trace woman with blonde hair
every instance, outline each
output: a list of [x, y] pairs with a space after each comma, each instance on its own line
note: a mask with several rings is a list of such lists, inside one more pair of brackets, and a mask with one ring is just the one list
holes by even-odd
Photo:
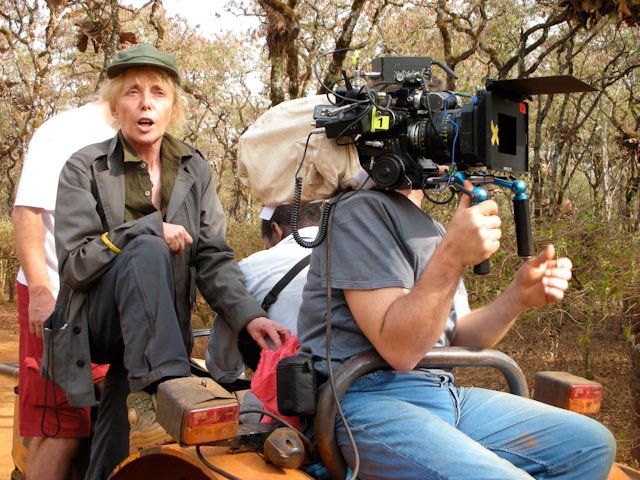
[[289, 336], [288, 330], [269, 319], [246, 290], [232, 250], [225, 241], [225, 220], [208, 163], [198, 151], [166, 132], [179, 126], [183, 114], [179, 70], [174, 56], [143, 43], [119, 53], [107, 69], [108, 80], [101, 90], [101, 97], [108, 102], [118, 132], [113, 139], [84, 148], [72, 156], [61, 173], [57, 201], [55, 234], [62, 286], [60, 305], [68, 327], [52, 336], [56, 381], [65, 391], [71, 405], [83, 406], [95, 403], [89, 362], [111, 363], [98, 415], [88, 478], [105, 478], [127, 454], [127, 417], [130, 425], [129, 446], [131, 452], [170, 440], [155, 419], [155, 393], [159, 382], [191, 374], [188, 359], [193, 342], [189, 320], [197, 287], [214, 310], [223, 315], [235, 331], [245, 330], [265, 349], [267, 336], [278, 346]]

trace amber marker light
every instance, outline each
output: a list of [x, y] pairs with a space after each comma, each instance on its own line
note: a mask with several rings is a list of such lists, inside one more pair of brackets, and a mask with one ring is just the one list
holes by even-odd
[[161, 383], [158, 389], [156, 415], [157, 420], [174, 439], [183, 445], [199, 445], [233, 438], [238, 434], [239, 422], [239, 403], [236, 397], [211, 379], [195, 377], [185, 377], [169, 380]]
[[544, 403], [583, 414], [594, 414], [600, 411], [603, 388], [601, 384], [566, 372], [548, 372], [537, 372], [535, 378], [535, 385], [533, 398]]
[[566, 408], [567, 409], [578, 413], [589, 414], [599, 413], [603, 390], [602, 385], [598, 384], [596, 385], [572, 385], [569, 390], [569, 396]]
[[185, 412], [181, 436], [181, 443], [188, 445], [194, 445], [232, 438], [236, 436], [238, 431], [239, 417], [239, 403], [232, 403], [193, 409]]

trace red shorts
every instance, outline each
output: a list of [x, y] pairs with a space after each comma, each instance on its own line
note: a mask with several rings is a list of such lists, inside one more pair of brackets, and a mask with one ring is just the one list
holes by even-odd
[[[43, 343], [42, 338], [30, 333], [28, 314], [29, 298], [28, 287], [17, 282], [18, 313], [19, 327], [19, 429], [21, 437], [41, 437], [54, 434], [58, 429], [59, 418], [59, 431], [56, 437], [63, 438], [81, 438], [88, 437], [90, 432], [90, 408], [71, 408], [62, 389], [50, 381], [46, 382], [47, 392], [47, 405], [45, 410], [45, 379], [40, 376], [40, 368], [43, 351]], [[102, 380], [108, 369], [108, 365], [93, 365], [94, 382]], [[54, 394], [57, 402], [57, 416], [55, 408]], [[41, 423], [45, 412], [44, 424]]]

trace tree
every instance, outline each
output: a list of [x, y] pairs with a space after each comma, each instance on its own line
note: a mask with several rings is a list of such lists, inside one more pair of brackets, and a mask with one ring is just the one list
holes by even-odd
[[264, 18], [263, 26], [270, 64], [269, 91], [272, 106], [288, 99], [296, 98], [309, 92], [309, 84], [312, 79], [312, 66], [322, 53], [334, 51], [328, 64], [324, 66], [324, 74], [320, 73], [325, 84], [330, 83], [338, 77], [349, 49], [363, 47], [371, 38], [386, 8], [395, 3], [390, 0], [351, 0], [344, 4], [331, 0], [256, 0], [258, 8], [257, 12]]
[[637, 26], [640, 18], [640, 2], [637, 0], [606, 0], [608, 1], [596, 0], [585, 1], [579, 0], [560, 0], [559, 5], [564, 8], [574, 21], [585, 27], [590, 27], [607, 17], [618, 17], [624, 21], [628, 26]]

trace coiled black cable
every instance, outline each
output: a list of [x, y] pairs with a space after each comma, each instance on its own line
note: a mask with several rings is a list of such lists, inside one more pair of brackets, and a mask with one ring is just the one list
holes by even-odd
[[291, 212], [291, 221], [290, 223], [293, 237], [298, 244], [305, 248], [315, 248], [324, 242], [326, 235], [329, 216], [334, 206], [332, 203], [326, 203], [323, 210], [319, 226], [319, 230], [315, 239], [311, 241], [306, 241], [300, 236], [298, 226], [299, 212], [302, 190], [302, 178], [296, 175], [295, 182], [294, 198], [293, 200]]
[[323, 243], [326, 236], [328, 219], [333, 206], [329, 203], [325, 204], [319, 226], [319, 230], [315, 239], [311, 241], [304, 240], [299, 234], [298, 222], [299, 218], [299, 211], [302, 194], [302, 184], [303, 180], [299, 175], [306, 156], [309, 143], [312, 135], [318, 133], [324, 133], [323, 129], [315, 131], [311, 131], [307, 137], [301, 161], [295, 173], [295, 181], [294, 194], [291, 211], [291, 220], [290, 222], [292, 234], [296, 242], [301, 246], [305, 248], [314, 248]]

